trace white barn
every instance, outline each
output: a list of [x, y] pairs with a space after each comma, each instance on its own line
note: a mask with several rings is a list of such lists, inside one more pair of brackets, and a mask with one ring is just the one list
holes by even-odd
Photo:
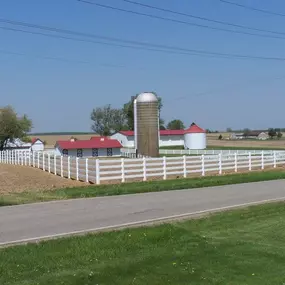
[[43, 141], [37, 138], [33, 138], [31, 142], [24, 142], [21, 140], [17, 138], [12, 141], [8, 141], [4, 149], [7, 150], [27, 151], [31, 151], [36, 152], [44, 151], [45, 146], [44, 145]]
[[55, 150], [54, 154], [59, 155], [79, 157], [100, 157], [117, 156], [121, 156], [121, 149], [122, 145], [118, 140], [112, 139], [105, 137], [93, 137], [89, 140], [76, 140], [72, 139], [67, 141], [57, 141], [55, 146]]
[[[159, 145], [160, 147], [171, 146], [184, 146], [184, 130], [160, 130]], [[121, 131], [112, 135], [111, 138], [119, 141], [123, 147], [130, 148], [134, 148], [134, 131]]]

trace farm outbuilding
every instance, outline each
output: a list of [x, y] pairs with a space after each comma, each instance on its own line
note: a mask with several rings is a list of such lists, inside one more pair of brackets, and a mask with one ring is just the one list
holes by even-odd
[[72, 139], [67, 141], [57, 141], [55, 148], [55, 154], [58, 155], [70, 156], [81, 157], [101, 157], [116, 156], [120, 156], [121, 152], [120, 150], [122, 146], [118, 140], [105, 137], [93, 137], [89, 140], [76, 140]]
[[[160, 133], [159, 140], [159, 145], [160, 147], [171, 146], [184, 146], [184, 130], [160, 130], [159, 135]], [[116, 133], [111, 136], [112, 139], [116, 139], [121, 143], [123, 147], [129, 148], [133, 148], [134, 146], [134, 131], [121, 131]]]
[[5, 148], [3, 149], [8, 150], [27, 151], [32, 151], [37, 152], [44, 151], [45, 145], [44, 147], [44, 143], [41, 140], [37, 138], [33, 138], [31, 142], [24, 142], [20, 139], [17, 138], [12, 141], [9, 140], [6, 144]]
[[195, 124], [193, 123], [190, 127], [189, 129], [185, 130], [184, 136], [184, 140], [185, 146], [184, 144], [185, 149], [196, 149], [194, 150], [205, 149], [206, 147], [206, 131]]

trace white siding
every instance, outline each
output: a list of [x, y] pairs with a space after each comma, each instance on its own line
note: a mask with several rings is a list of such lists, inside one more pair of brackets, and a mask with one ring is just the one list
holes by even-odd
[[165, 136], [160, 136], [159, 146], [161, 147], [170, 146], [184, 146], [184, 135], [163, 135]]
[[[83, 149], [83, 157], [92, 157], [92, 149]], [[98, 149], [98, 157], [107, 157], [107, 149]], [[112, 156], [121, 156], [121, 153], [120, 148], [112, 148]], [[71, 149], [73, 150], [68, 150], [68, 155], [71, 156], [77, 157], [77, 149]], [[55, 155], [62, 155], [62, 150], [58, 147], [56, 147], [55, 150]]]
[[44, 151], [44, 145], [42, 141], [41, 140], [37, 140], [33, 145], [32, 143], [31, 149], [32, 151], [37, 152]]

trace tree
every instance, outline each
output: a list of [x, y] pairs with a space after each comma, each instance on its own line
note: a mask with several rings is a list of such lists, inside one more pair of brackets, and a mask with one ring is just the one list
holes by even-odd
[[251, 129], [246, 128], [243, 130], [244, 134], [243, 134], [246, 139], [249, 135], [250, 131], [250, 130]]
[[126, 117], [122, 109], [113, 109], [110, 104], [103, 107], [94, 108], [91, 114], [91, 119], [93, 122], [92, 126], [92, 130], [96, 133], [103, 136], [108, 136], [112, 134], [113, 132], [117, 132], [126, 128]]
[[268, 133], [268, 134], [270, 138], [271, 139], [273, 139], [276, 135], [277, 137], [277, 133], [275, 129], [271, 128], [269, 128]]
[[17, 114], [11, 106], [7, 106], [0, 110], [0, 151], [2, 151], [5, 147], [8, 141], [15, 141], [13, 140], [17, 138], [20, 139], [27, 137], [27, 133], [31, 130], [32, 126], [32, 122], [26, 115], [20, 116], [17, 115]]
[[180, 120], [176, 119], [171, 121], [170, 121], [167, 126], [167, 129], [172, 130], [183, 130], [185, 127], [184, 123]]
[[[137, 95], [132, 97], [130, 101], [124, 104], [123, 108], [123, 112], [125, 116], [126, 117], [128, 130], [134, 130], [134, 101], [138, 94]], [[160, 119], [159, 122], [161, 127], [164, 127], [164, 121], [160, 116], [161, 110], [163, 106], [162, 102], [162, 98], [157, 96], [157, 95], [155, 92], [151, 92], [154, 93], [157, 97], [158, 99], [158, 103], [159, 115]]]
[[280, 132], [277, 133], [277, 138], [280, 139], [282, 138], [283, 134]]
[[218, 138], [220, 140], [222, 140], [223, 136], [220, 134]]

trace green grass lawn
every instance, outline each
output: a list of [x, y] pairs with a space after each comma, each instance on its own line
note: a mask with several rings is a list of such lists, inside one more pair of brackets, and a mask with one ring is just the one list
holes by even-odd
[[41, 192], [28, 192], [9, 194], [0, 196], [0, 206], [16, 205], [19, 204], [45, 201], [78, 198], [85, 198], [102, 196], [106, 196], [130, 194], [151, 192], [155, 192], [172, 190], [189, 189], [214, 186], [243, 183], [274, 180], [281, 179], [285, 179], [285, 172], [279, 169], [280, 170], [275, 170], [259, 172], [255, 172], [240, 174], [236, 174], [220, 176], [213, 176], [171, 180], [143, 182], [108, 185], [102, 185], [98, 186], [94, 185], [82, 187], [61, 189], [59, 190], [53, 190]]
[[156, 227], [132, 229], [50, 241], [37, 244], [0, 249], [0, 285], [97, 285], [163, 285], [168, 284], [177, 285], [285, 285], [285, 206], [280, 203], [251, 207], [241, 210], [216, 214], [207, 218], [162, 225]]

